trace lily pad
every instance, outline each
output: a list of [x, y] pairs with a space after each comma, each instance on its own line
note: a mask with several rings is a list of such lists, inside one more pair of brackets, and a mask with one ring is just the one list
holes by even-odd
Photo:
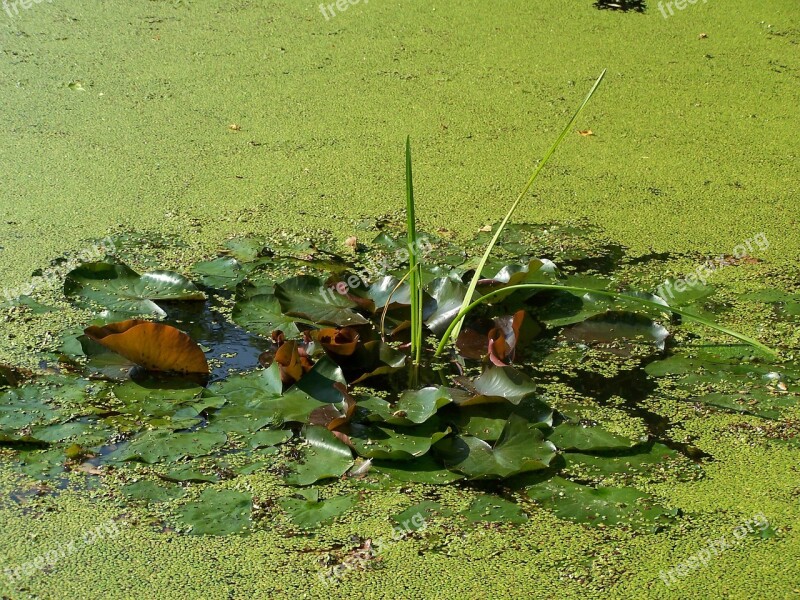
[[186, 505], [180, 513], [181, 520], [187, 525], [191, 526], [191, 535], [225, 535], [246, 533], [251, 525], [252, 495], [232, 490], [206, 489], [197, 501]]
[[548, 436], [549, 440], [562, 450], [569, 450], [585, 452], [592, 452], [629, 449], [639, 442], [610, 432], [598, 425], [589, 426], [576, 422], [566, 422], [555, 427], [553, 433]]
[[441, 386], [423, 388], [416, 390], [408, 390], [402, 393], [398, 401], [393, 407], [393, 412], [384, 419], [386, 423], [398, 425], [412, 425], [424, 423], [436, 414], [440, 408], [453, 401], [453, 392], [458, 393], [458, 391]]
[[510, 417], [515, 414], [522, 416], [527, 421], [543, 429], [552, 425], [554, 412], [552, 408], [542, 401], [534, 394], [530, 394], [515, 404], [508, 401], [461, 406], [452, 406], [445, 409], [442, 415], [448, 422], [453, 424], [462, 435], [468, 435], [477, 437], [485, 441], [493, 441], [499, 439]]
[[407, 460], [373, 460], [372, 467], [376, 472], [383, 473], [399, 481], [439, 485], [449, 484], [464, 478], [464, 476], [446, 469], [442, 464], [434, 459], [429, 453], [418, 458]]
[[516, 524], [527, 522], [528, 518], [519, 505], [499, 497], [486, 494], [482, 494], [473, 501], [469, 508], [462, 512], [469, 522], [513, 523]]
[[230, 257], [221, 257], [208, 261], [204, 261], [194, 264], [193, 271], [198, 274], [203, 285], [212, 288], [226, 289], [227, 290], [235, 289], [237, 285], [243, 281], [252, 269], [252, 266], [240, 263], [236, 258]]
[[402, 531], [418, 531], [426, 528], [428, 521], [436, 517], [452, 515], [452, 511], [442, 507], [441, 503], [429, 501], [423, 501], [409, 508], [398, 514], [391, 517], [392, 520], [398, 524]]
[[431, 331], [438, 335], [442, 334], [448, 327], [460, 310], [463, 301], [467, 292], [467, 286], [460, 282], [443, 276], [432, 281], [426, 291], [436, 302], [435, 310], [431, 314], [426, 316], [425, 323]]
[[300, 449], [301, 458], [288, 463], [290, 474], [286, 476], [286, 482], [290, 485], [297, 485], [301, 486], [310, 485], [320, 480], [341, 477], [354, 463], [351, 449], [325, 428], [317, 426], [309, 426], [304, 429], [303, 436], [307, 444]]
[[[666, 473], [669, 466], [681, 461], [681, 455], [677, 452], [660, 443], [655, 443], [649, 448], [635, 448], [628, 451], [597, 455], [588, 453], [570, 452], [565, 453], [564, 457], [567, 463], [565, 469], [569, 474], [581, 477], [603, 478], [613, 476], [626, 476], [650, 474], [660, 469]], [[689, 463], [697, 469], [701, 468], [684, 457], [682, 462]]]
[[154, 463], [164, 461], [173, 462], [181, 458], [203, 456], [224, 445], [228, 437], [223, 433], [199, 430], [194, 432], [178, 433], [157, 430], [145, 432], [135, 438], [127, 445], [114, 452], [109, 458], [116, 461], [137, 460], [147, 463]]
[[283, 498], [278, 501], [279, 505], [285, 510], [294, 524], [301, 528], [306, 529], [314, 528], [333, 520], [347, 511], [357, 503], [357, 495], [344, 495], [320, 501], [313, 499]]
[[[479, 395], [487, 397], [497, 397], [504, 398], [514, 404], [518, 404], [525, 397], [535, 392], [537, 388], [536, 384], [530, 377], [511, 367], [489, 367], [473, 383], [475, 391]], [[477, 404], [474, 399], [465, 404]]]
[[494, 446], [474, 436], [458, 436], [446, 440], [437, 446], [437, 450], [443, 456], [446, 466], [471, 478], [505, 478], [522, 473], [546, 469], [557, 454], [556, 447], [550, 442], [545, 440], [541, 430], [530, 424], [521, 416], [511, 415], [501, 436]]
[[174, 484], [166, 486], [158, 484], [149, 480], [143, 480], [123, 486], [121, 492], [132, 500], [143, 500], [149, 503], [159, 503], [173, 500], [179, 498], [184, 495], [184, 490], [180, 487]]
[[249, 298], [239, 300], [233, 309], [232, 318], [234, 322], [250, 332], [267, 337], [271, 336], [274, 331], [282, 331], [287, 338], [295, 338], [300, 334], [294, 318], [284, 315], [279, 301], [273, 294], [260, 294]]
[[582, 343], [608, 344], [621, 340], [628, 340], [652, 343], [656, 347], [663, 350], [669, 332], [664, 326], [645, 316], [632, 313], [616, 312], [608, 312], [602, 315], [592, 317], [565, 330], [564, 335], [567, 340]]
[[419, 457], [427, 453], [434, 444], [446, 436], [450, 430], [442, 431], [438, 430], [441, 426], [434, 418], [424, 424], [417, 427], [411, 428], [401, 426], [377, 424], [367, 426], [360, 424], [351, 424], [349, 436], [350, 442], [357, 453], [362, 457], [395, 460], [408, 460]]
[[667, 509], [659, 505], [652, 496], [630, 487], [593, 487], [581, 485], [559, 477], [554, 478], [528, 487], [528, 496], [553, 512], [559, 517], [594, 526], [615, 525], [625, 525], [635, 529], [644, 528], [659, 530], [672, 523], [679, 511]]
[[165, 312], [155, 301], [160, 300], [205, 300], [205, 295], [190, 281], [179, 274], [167, 271], [155, 271], [140, 275], [122, 263], [98, 262], [84, 264], [67, 274], [64, 285], [64, 294], [82, 305], [99, 305], [112, 312], [118, 314], [167, 316]]
[[358, 304], [345, 295], [329, 290], [322, 279], [309, 276], [299, 276], [287, 280], [275, 286], [275, 296], [280, 303], [283, 313], [289, 315], [306, 319], [321, 325], [333, 325], [341, 327], [367, 324], [368, 320], [353, 310]]

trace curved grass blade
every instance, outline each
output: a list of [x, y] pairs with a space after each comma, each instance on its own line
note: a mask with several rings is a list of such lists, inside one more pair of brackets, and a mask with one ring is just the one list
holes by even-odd
[[[510, 208], [490, 241], [484, 253], [472, 279], [461, 307], [462, 309], [466, 308], [472, 298], [484, 267], [494, 247], [508, 222], [516, 210], [521, 201], [551, 157], [555, 152], [580, 115], [599, 86], [606, 73], [606, 69], [604, 69], [583, 101], [559, 136], [538, 164], [524, 187]], [[457, 325], [450, 333], [454, 340], [460, 332], [461, 326]]]
[[778, 353], [754, 339], [723, 326], [717, 324], [705, 318], [696, 315], [690, 311], [675, 307], [668, 306], [652, 301], [627, 294], [581, 287], [552, 284], [520, 284], [499, 289], [485, 295], [461, 309], [445, 332], [437, 348], [435, 356], [440, 356], [444, 350], [456, 327], [471, 310], [494, 297], [513, 290], [533, 289], [544, 290], [556, 290], [586, 294], [601, 295], [617, 299], [622, 299], [660, 310], [677, 314], [687, 319], [731, 336], [750, 345], [774, 359]]

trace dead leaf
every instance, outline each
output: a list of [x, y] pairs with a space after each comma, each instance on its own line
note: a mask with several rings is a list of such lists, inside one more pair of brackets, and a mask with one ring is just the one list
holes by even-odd
[[147, 370], [168, 372], [209, 374], [209, 368], [204, 352], [187, 334], [170, 325], [141, 320], [128, 320], [102, 326], [93, 326], [85, 329], [85, 335]]
[[519, 310], [512, 316], [501, 317], [495, 320], [495, 327], [488, 333], [488, 353], [490, 361], [497, 366], [506, 366], [513, 360], [516, 347], [519, 341], [520, 332], [524, 323], [526, 315], [525, 310]]
[[272, 333], [272, 340], [277, 345], [276, 349], [263, 352], [259, 357], [259, 363], [268, 368], [273, 362], [277, 362], [280, 368], [281, 379], [283, 384], [288, 386], [300, 380], [304, 374], [311, 370], [313, 362], [308, 355], [306, 347], [311, 340], [306, 338], [302, 343], [295, 341], [287, 341], [283, 332], [278, 330]]
[[354, 329], [347, 327], [342, 328], [323, 328], [312, 333], [312, 338], [319, 343], [327, 353], [337, 356], [350, 356], [355, 352], [359, 342], [359, 335]]
[[595, 135], [593, 131], [591, 129], [588, 129], [584, 130], [579, 130], [578, 133], [582, 136], [586, 137]]

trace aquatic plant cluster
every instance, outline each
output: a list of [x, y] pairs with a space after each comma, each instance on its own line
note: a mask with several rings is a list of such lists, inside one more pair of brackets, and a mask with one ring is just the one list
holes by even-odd
[[[419, 271], [425, 344], [419, 364], [410, 355], [410, 283], [402, 281], [409, 264], [394, 263], [390, 272], [349, 289], [332, 303], [323, 290], [360, 272], [363, 265], [398, 258], [395, 249], [406, 244], [400, 229], [385, 221], [375, 239], [344, 252], [296, 239], [230, 239], [220, 257], [193, 265], [193, 279], [168, 271], [137, 272], [113, 257], [80, 266], [68, 274], [63, 291], [71, 303], [96, 314], [88, 328], [64, 331], [53, 372], [38, 377], [11, 367], [0, 368], [0, 444], [12, 451], [16, 468], [30, 477], [59, 480], [66, 471], [86, 473], [89, 478], [130, 470], [130, 482], [121, 491], [131, 502], [174, 503], [178, 525], [195, 534], [242, 533], [257, 526], [256, 499], [246, 492], [216, 487], [216, 482], [262, 472], [280, 478], [297, 492], [270, 502], [300, 528], [316, 527], [354, 508], [358, 494], [326, 496], [326, 481], [336, 480], [355, 490], [384, 480], [432, 485], [476, 485], [488, 492], [475, 514], [491, 513], [501, 522], [524, 520], [531, 500], [563, 517], [593, 525], [662, 528], [677, 518], [680, 512], [630, 485], [596, 486], [600, 474], [624, 481], [630, 474], [697, 469], [692, 449], [670, 441], [664, 421], [636, 403], [639, 384], [621, 386], [617, 381], [663, 378], [668, 388], [709, 409], [730, 410], [774, 420], [797, 402], [797, 366], [774, 364], [756, 349], [738, 344], [732, 354], [715, 348], [666, 351], [675, 323], [664, 300], [651, 294], [621, 290], [615, 277], [575, 271], [576, 266], [607, 264], [611, 250], [597, 248], [576, 251], [569, 240], [580, 240], [587, 232], [578, 228], [509, 225], [510, 241], [500, 242], [476, 288], [481, 298], [494, 293], [493, 299], [470, 312], [455, 343], [436, 359], [432, 347], [459, 314], [474, 266], [473, 249], [483, 246], [492, 232], [483, 232], [465, 248], [436, 235], [422, 234], [431, 249]], [[705, 287], [674, 296], [673, 307], [701, 314], [713, 288]], [[585, 361], [599, 351], [616, 375], [601, 385]], [[563, 255], [537, 259], [530, 253], [553, 242]], [[189, 486], [205, 486], [195, 502], [181, 501]], [[595, 401], [622, 394], [622, 405], [600, 406]], [[599, 293], [576, 293], [569, 284], [578, 283]], [[564, 288], [527, 289], [531, 281]], [[625, 300], [634, 294], [659, 308]], [[626, 292], [615, 299], [600, 292]], [[226, 327], [217, 328], [221, 310]]]

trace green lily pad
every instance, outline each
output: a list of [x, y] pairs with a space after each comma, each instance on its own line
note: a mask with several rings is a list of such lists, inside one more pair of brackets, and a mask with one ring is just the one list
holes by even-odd
[[574, 422], [566, 422], [555, 427], [553, 432], [547, 438], [560, 449], [587, 452], [592, 452], [630, 449], [639, 442], [609, 432], [598, 425], [589, 426]]
[[715, 293], [716, 289], [712, 286], [706, 285], [697, 280], [694, 285], [690, 285], [687, 281], [670, 278], [657, 287], [658, 295], [671, 306], [680, 307], [696, 303], [707, 298]]
[[519, 505], [496, 496], [482, 494], [473, 501], [469, 508], [462, 512], [469, 522], [492, 522], [513, 523], [517, 524], [526, 522], [529, 518], [522, 510]]
[[501, 436], [494, 446], [474, 436], [458, 436], [444, 441], [437, 446], [437, 451], [443, 456], [446, 466], [471, 478], [505, 478], [522, 473], [546, 469], [557, 454], [556, 447], [550, 442], [545, 440], [542, 431], [519, 415], [511, 415]]
[[281, 331], [290, 339], [299, 336], [299, 331], [294, 318], [283, 314], [280, 302], [273, 294], [260, 294], [244, 299], [240, 299], [233, 308], [232, 317], [233, 321], [248, 331], [269, 338], [274, 331]]
[[147, 314], [165, 316], [164, 310], [156, 304], [156, 300], [205, 300], [205, 295], [190, 281], [179, 274], [167, 271], [156, 271], [140, 275], [122, 263], [97, 262], [84, 264], [67, 274], [64, 285], [64, 294], [82, 305], [99, 305], [114, 313], [130, 315], [143, 315]]
[[[536, 391], [537, 387], [535, 383], [530, 377], [511, 367], [489, 367], [473, 382], [475, 391], [480, 395], [488, 397], [500, 397], [506, 399], [514, 404], [518, 404], [522, 399]], [[475, 404], [475, 398], [468, 403]]]
[[169, 481], [182, 482], [194, 482], [201, 483], [206, 482], [213, 483], [219, 481], [219, 476], [202, 471], [194, 464], [191, 462], [169, 470], [163, 477]]
[[65, 470], [64, 465], [66, 458], [63, 450], [59, 448], [44, 450], [22, 450], [18, 453], [19, 469], [21, 472], [35, 479], [51, 479], [59, 477]]
[[448, 470], [429, 453], [417, 458], [409, 460], [374, 460], [371, 467], [377, 472], [385, 474], [398, 481], [440, 485], [449, 484], [464, 478], [463, 475]]
[[772, 420], [781, 420], [785, 409], [796, 407], [800, 401], [800, 394], [778, 393], [763, 389], [753, 389], [745, 393], [716, 393], [706, 394], [694, 399], [705, 405], [729, 411], [751, 415]]
[[367, 458], [373, 458], [395, 460], [408, 460], [419, 457], [427, 453], [434, 444], [449, 434], [449, 428], [445, 431], [440, 431], [441, 424], [434, 418], [424, 424], [413, 428], [384, 424], [365, 425], [355, 423], [351, 424], [349, 436], [350, 442], [358, 455]]
[[408, 390], [402, 393], [398, 401], [392, 408], [391, 412], [385, 415], [384, 421], [389, 424], [398, 425], [412, 425], [424, 423], [436, 414], [440, 408], [452, 402], [453, 398], [452, 394], [459, 392], [443, 386], [433, 386], [414, 390]]
[[192, 270], [200, 276], [200, 280], [202, 284], [208, 287], [228, 290], [235, 289], [237, 285], [243, 281], [252, 269], [252, 266], [240, 263], [236, 258], [230, 257], [220, 257], [212, 260], [199, 262], [194, 265]]
[[257, 259], [264, 253], [266, 246], [266, 239], [255, 237], [240, 237], [227, 240], [224, 244], [225, 248], [230, 252], [235, 259], [244, 262], [251, 262]]
[[425, 318], [425, 324], [436, 334], [441, 336], [459, 312], [467, 291], [467, 286], [460, 282], [446, 277], [434, 279], [425, 291], [436, 301], [435, 310]]
[[191, 535], [227, 535], [248, 532], [251, 523], [252, 495], [232, 490], [206, 489], [201, 495], [197, 502], [188, 503], [180, 513], [181, 522], [191, 526]]
[[603, 314], [591, 317], [575, 325], [564, 331], [564, 335], [567, 340], [575, 342], [608, 344], [620, 340], [633, 340], [651, 343], [663, 350], [669, 332], [664, 326], [645, 316], [633, 313], [609, 311]]
[[559, 477], [553, 478], [529, 487], [528, 496], [554, 512], [559, 517], [594, 526], [615, 525], [622, 525], [634, 528], [647, 528], [659, 530], [673, 522], [678, 511], [664, 508], [658, 504], [652, 496], [630, 487], [593, 487], [581, 485]]
[[410, 287], [407, 282], [400, 283], [400, 279], [390, 275], [387, 275], [372, 283], [367, 291], [367, 297], [372, 300], [377, 309], [383, 309], [388, 302], [390, 308], [404, 306], [409, 306], [411, 302]]
[[429, 501], [423, 501], [409, 508], [398, 514], [390, 518], [397, 523], [402, 531], [419, 531], [426, 528], [428, 521], [439, 516], [451, 516], [453, 511], [442, 507], [441, 503]]
[[326, 523], [330, 522], [350, 509], [357, 503], [357, 496], [353, 494], [336, 497], [321, 501], [313, 499], [283, 498], [278, 501], [282, 509], [287, 512], [291, 521], [300, 528], [307, 529], [314, 528]]
[[[173, 406], [191, 401], [199, 397], [204, 388], [193, 382], [173, 378], [155, 382], [144, 382], [128, 381], [113, 387], [114, 395], [127, 405], [145, 405], [156, 402], [160, 405], [166, 406], [168, 404]], [[153, 410], [152, 406], [146, 410]]]
[[373, 340], [358, 346], [355, 352], [350, 358], [349, 363], [354, 369], [348, 369], [348, 374], [353, 370], [359, 375], [350, 382], [355, 385], [374, 377], [391, 374], [405, 368], [407, 358], [406, 354], [379, 340]]
[[320, 480], [340, 477], [354, 465], [352, 452], [349, 447], [339, 440], [333, 433], [322, 427], [316, 426], [307, 426], [304, 430], [303, 435], [306, 445], [301, 447], [299, 459], [289, 462], [288, 467], [290, 474], [285, 477], [287, 484], [301, 486], [310, 485]]
[[[340, 404], [343, 399], [342, 392], [333, 387], [333, 381], [327, 379], [326, 366], [321, 364], [319, 370], [313, 375], [313, 369], [297, 384], [282, 394], [259, 392], [242, 387], [239, 391], [229, 385], [224, 388], [234, 397], [229, 404], [212, 415], [210, 428], [221, 431], [227, 431], [235, 433], [251, 433], [267, 426], [277, 426], [287, 422], [308, 423], [311, 413], [330, 404]], [[274, 363], [269, 368], [278, 371], [278, 365]], [[240, 381], [243, 387], [249, 384], [244, 381]], [[254, 393], [252, 398], [246, 399], [250, 393]], [[328, 382], [329, 387], [324, 386], [322, 382]]]
[[534, 394], [530, 394], [515, 404], [508, 401], [461, 406], [450, 406], [442, 411], [442, 416], [457, 429], [460, 434], [474, 436], [486, 441], [494, 441], [500, 438], [509, 418], [515, 414], [522, 416], [527, 421], [543, 429], [552, 425], [554, 412], [552, 408], [542, 401]]
[[103, 445], [116, 431], [97, 422], [79, 421], [73, 421], [45, 426], [34, 427], [31, 432], [31, 438], [37, 441], [52, 444], [68, 442], [85, 447], [91, 447]]
[[[273, 363], [269, 368], [246, 374], [232, 376], [225, 380], [212, 384], [206, 393], [210, 396], [221, 396], [227, 400], [227, 404], [211, 416], [211, 423], [216, 430], [244, 433], [256, 431], [270, 424], [278, 424], [289, 421], [306, 422], [309, 414], [330, 400], [341, 401], [342, 394], [333, 388], [333, 384], [344, 378], [338, 370], [323, 360], [318, 362], [312, 370], [302, 379], [303, 387], [295, 385], [283, 394], [279, 364]], [[320, 399], [313, 395], [320, 395]]]
[[300, 402], [302, 398], [312, 399], [316, 401], [318, 407], [320, 402], [333, 404], [342, 402], [345, 398], [341, 389], [348, 384], [342, 370], [330, 357], [325, 356], [314, 364], [313, 368], [307, 373], [300, 380], [287, 390], [286, 395], [294, 401]]
[[22, 387], [9, 389], [0, 394], [0, 442], [27, 441], [35, 441], [30, 432], [30, 428], [55, 423], [63, 414], [44, 399], [48, 397], [48, 387], [31, 384]]
[[173, 462], [181, 458], [207, 455], [225, 444], [228, 437], [223, 433], [199, 430], [194, 432], [178, 433], [167, 431], [156, 430], [145, 432], [135, 438], [127, 445], [117, 450], [109, 456], [110, 460], [118, 461], [137, 460], [147, 463], [154, 463], [162, 461]]
[[[584, 479], [588, 477], [601, 478], [619, 475], [629, 476], [651, 473], [659, 469], [666, 471], [669, 466], [681, 460], [681, 455], [677, 452], [660, 443], [655, 443], [649, 448], [634, 448], [629, 451], [598, 455], [575, 452], [568, 452], [563, 455], [566, 461], [566, 472]], [[688, 459], [683, 458], [684, 462], [691, 463]]]
[[121, 490], [124, 495], [133, 500], [143, 500], [149, 503], [159, 503], [173, 500], [179, 498], [184, 495], [184, 491], [180, 486], [174, 485], [161, 485], [149, 480], [143, 480], [124, 486]]
[[283, 313], [311, 321], [321, 325], [333, 325], [341, 327], [367, 324], [368, 320], [353, 310], [358, 305], [347, 296], [328, 289], [322, 279], [309, 276], [299, 276], [287, 280], [275, 286], [275, 296], [280, 303]]
[[252, 435], [248, 440], [248, 445], [254, 449], [275, 446], [282, 444], [291, 439], [292, 435], [291, 430], [262, 430]]

